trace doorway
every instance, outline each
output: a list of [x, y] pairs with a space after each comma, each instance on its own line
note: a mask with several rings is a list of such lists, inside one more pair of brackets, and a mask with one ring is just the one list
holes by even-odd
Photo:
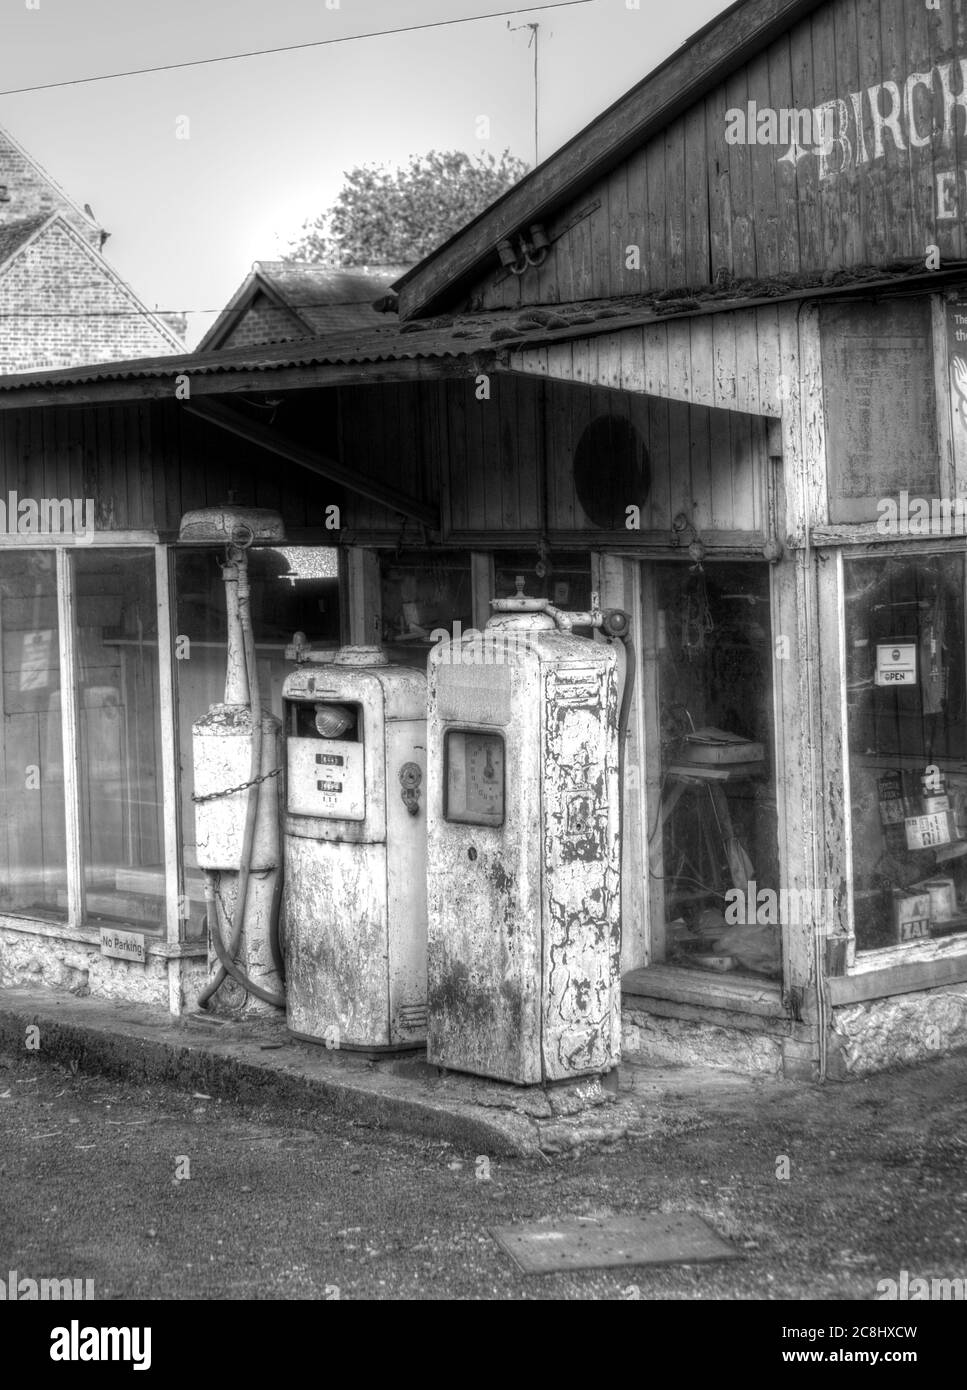
[[789, 909], [780, 890], [772, 665], [773, 643], [769, 567], [752, 561], [662, 562], [643, 565], [644, 638], [643, 691], [646, 724], [647, 848], [648, 895], [652, 928], [651, 961], [703, 972], [773, 979], [781, 978], [780, 927]]

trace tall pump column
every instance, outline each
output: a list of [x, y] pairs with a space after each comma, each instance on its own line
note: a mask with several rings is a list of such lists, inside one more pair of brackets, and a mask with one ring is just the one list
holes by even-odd
[[209, 934], [209, 981], [199, 998], [199, 1005], [234, 1012], [269, 1012], [284, 1005], [277, 934], [282, 885], [279, 822], [280, 722], [262, 707], [251, 617], [247, 551], [252, 544], [278, 544], [284, 541], [283, 521], [275, 512], [230, 506], [188, 513], [182, 521], [180, 540], [201, 543], [226, 542], [222, 574], [225, 585], [228, 645], [224, 699], [193, 724], [194, 793], [198, 866], [205, 871]]

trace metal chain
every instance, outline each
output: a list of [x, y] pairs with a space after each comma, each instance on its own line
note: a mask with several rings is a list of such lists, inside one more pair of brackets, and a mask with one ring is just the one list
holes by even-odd
[[192, 794], [192, 801], [197, 804], [229, 796], [264, 782], [270, 778], [280, 775], [282, 771], [281, 766], [256, 778], [230, 788], [203, 795]]

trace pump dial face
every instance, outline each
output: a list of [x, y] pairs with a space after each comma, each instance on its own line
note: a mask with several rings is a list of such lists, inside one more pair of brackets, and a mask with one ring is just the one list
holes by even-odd
[[451, 730], [446, 736], [446, 819], [455, 822], [488, 826], [500, 826], [504, 819], [504, 740], [500, 734]]

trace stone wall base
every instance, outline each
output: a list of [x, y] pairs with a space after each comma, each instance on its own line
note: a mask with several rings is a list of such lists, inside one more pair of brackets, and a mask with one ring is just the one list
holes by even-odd
[[776, 1077], [785, 1075], [785, 1047], [793, 1042], [792, 1038], [776, 1036], [760, 1029], [743, 1028], [650, 1014], [639, 1009], [626, 1007], [622, 1014], [622, 1055], [624, 1060], [641, 1065], [670, 1066], [704, 1066], [742, 1073]]
[[867, 1074], [891, 1067], [919, 1062], [967, 1046], [967, 984], [957, 984], [937, 989], [908, 993], [835, 1008], [832, 1013], [827, 1075], [834, 1079]]
[[[44, 988], [57, 992], [69, 992], [79, 997], [92, 996], [111, 1000], [160, 1005], [181, 1013], [196, 971], [189, 971], [194, 961], [172, 961], [174, 999], [169, 994], [169, 961], [164, 956], [152, 956], [143, 964], [102, 956], [98, 948], [92, 944], [36, 934], [3, 927], [0, 931], [0, 987]], [[204, 980], [204, 961], [200, 961], [201, 979]]]

